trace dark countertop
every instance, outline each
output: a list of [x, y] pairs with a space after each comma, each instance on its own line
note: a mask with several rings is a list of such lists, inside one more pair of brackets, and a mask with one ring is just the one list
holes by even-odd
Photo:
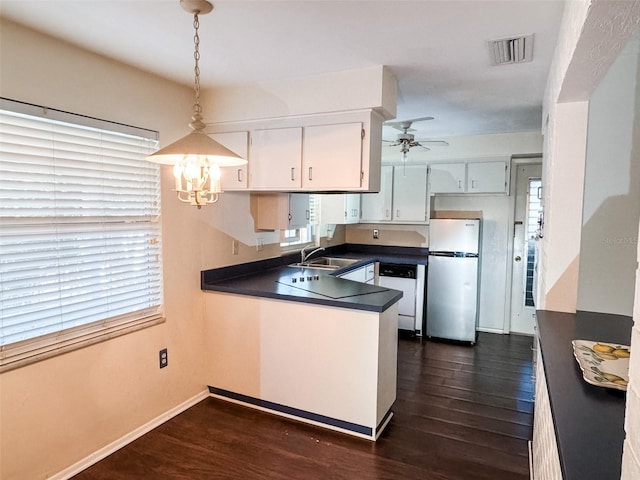
[[583, 480], [591, 478], [602, 480], [619, 480], [621, 474], [626, 392], [591, 385], [583, 380], [581, 371], [574, 357], [571, 341], [577, 339], [630, 345], [632, 318], [625, 316], [580, 311], [574, 314], [548, 311], [537, 311], [537, 321], [541, 349], [564, 480]]
[[[313, 256], [349, 257], [360, 261], [342, 269], [331, 271], [288, 266], [301, 260], [299, 253], [254, 262], [201, 271], [201, 289], [207, 291], [214, 291], [316, 304], [378, 312], [384, 311], [403, 297], [400, 291], [338, 278], [336, 276], [375, 261], [409, 264], [427, 264], [428, 250], [423, 248], [399, 247], [381, 247], [366, 245], [347, 244], [330, 248]], [[310, 275], [312, 280], [307, 280]]]

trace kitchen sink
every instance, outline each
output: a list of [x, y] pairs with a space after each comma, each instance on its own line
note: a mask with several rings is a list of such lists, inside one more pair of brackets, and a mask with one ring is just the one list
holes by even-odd
[[305, 262], [290, 264], [290, 266], [302, 267], [309, 268], [315, 268], [329, 270], [334, 270], [346, 267], [358, 262], [358, 259], [341, 258], [333, 257], [318, 257], [313, 259], [312, 259]]

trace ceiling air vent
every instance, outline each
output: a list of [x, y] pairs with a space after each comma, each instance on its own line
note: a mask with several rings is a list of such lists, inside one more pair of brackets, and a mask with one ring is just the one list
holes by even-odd
[[533, 34], [514, 37], [506, 38], [489, 41], [489, 47], [492, 59], [494, 65], [498, 65], [518, 63], [528, 62], [532, 60], [533, 44]]

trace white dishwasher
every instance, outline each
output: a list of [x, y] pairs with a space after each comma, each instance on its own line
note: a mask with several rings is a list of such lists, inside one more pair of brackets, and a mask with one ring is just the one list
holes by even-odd
[[380, 263], [379, 268], [379, 286], [402, 291], [403, 295], [398, 304], [398, 325], [400, 330], [408, 330], [414, 332], [418, 335], [422, 334], [424, 311], [424, 304], [425, 270], [424, 265], [410, 265], [400, 264]]

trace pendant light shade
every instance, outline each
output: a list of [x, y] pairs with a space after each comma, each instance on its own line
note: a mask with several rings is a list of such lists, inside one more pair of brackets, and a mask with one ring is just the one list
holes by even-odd
[[200, 55], [199, 48], [200, 40], [198, 32], [199, 26], [199, 15], [208, 13], [213, 10], [213, 5], [205, 0], [180, 0], [183, 9], [193, 14], [194, 19], [193, 24], [195, 32], [194, 38], [195, 80], [195, 98], [192, 121], [189, 125], [193, 132], [148, 156], [148, 161], [165, 165], [174, 165], [175, 189], [179, 200], [201, 208], [202, 205], [216, 202], [221, 191], [220, 184], [220, 167], [224, 167], [244, 165], [248, 162], [204, 133], [206, 125], [202, 120], [202, 108], [200, 104], [200, 74], [199, 63]]
[[247, 164], [247, 160], [243, 159], [201, 131], [195, 131], [148, 156], [146, 160], [165, 165], [174, 165], [183, 160], [185, 156], [206, 156], [210, 162], [221, 167], [235, 166]]

